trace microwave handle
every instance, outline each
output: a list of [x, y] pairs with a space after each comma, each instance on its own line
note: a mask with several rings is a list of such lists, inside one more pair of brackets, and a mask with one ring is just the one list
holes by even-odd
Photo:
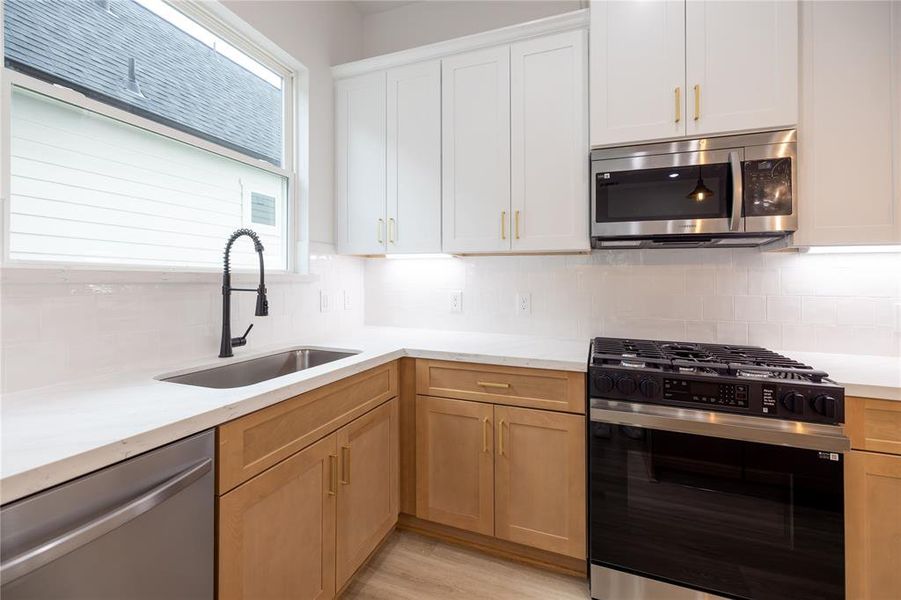
[[739, 153], [732, 150], [729, 154], [729, 159], [731, 170], [733, 195], [732, 196], [732, 206], [730, 224], [730, 232], [736, 232], [741, 231], [743, 194], [743, 176], [741, 162]]

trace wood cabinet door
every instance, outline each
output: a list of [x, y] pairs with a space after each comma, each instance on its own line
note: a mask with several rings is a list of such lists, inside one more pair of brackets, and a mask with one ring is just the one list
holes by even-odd
[[439, 59], [391, 69], [387, 73], [387, 251], [393, 253], [406, 253], [416, 252], [441, 253], [441, 64]]
[[335, 186], [337, 247], [339, 252], [349, 254], [381, 254], [385, 252], [387, 240], [386, 205], [386, 75], [384, 71], [341, 80], [335, 82]]
[[845, 475], [846, 593], [848, 599], [861, 600], [895, 600], [901, 592], [901, 456], [855, 451], [846, 454]]
[[358, 568], [396, 524], [399, 510], [399, 458], [398, 401], [395, 397], [336, 432], [339, 461], [339, 478], [337, 508], [336, 584], [339, 591]]
[[584, 558], [586, 549], [585, 450], [585, 418], [581, 416], [495, 405], [494, 410], [497, 432], [495, 459], [495, 535], [499, 538], [578, 558]]
[[901, 2], [833, 1], [829, 2], [803, 2], [801, 12], [801, 25], [804, 32], [801, 49], [802, 70], [799, 148], [800, 228], [793, 238], [798, 245], [845, 245], [898, 243], [901, 239], [901, 84]]
[[587, 99], [587, 30], [577, 30], [515, 43], [511, 47], [511, 205], [513, 213], [512, 250], [517, 251], [589, 250], [589, 210], [588, 193], [589, 163]]
[[416, 396], [416, 442], [417, 486], [416, 517], [487, 535], [494, 534], [493, 416], [493, 406], [489, 404], [424, 396]]
[[742, 130], [769, 129], [795, 126], [798, 121], [798, 3], [793, 0], [693, 0], [686, 3], [686, 79], [688, 98], [687, 133], [692, 136]]
[[510, 249], [510, 47], [504, 46], [456, 55], [442, 60], [442, 166], [443, 248], [445, 252], [496, 252]]
[[679, 137], [686, 133], [685, 45], [685, 0], [664, 0], [643, 2], [624, 2], [592, 1], [591, 6], [590, 64], [591, 146], [597, 146]]
[[219, 600], [277, 598], [307, 600], [332, 598], [335, 593], [335, 551], [337, 472], [336, 438], [333, 434], [286, 459], [219, 498], [218, 503], [219, 536], [218, 543], [218, 596]]

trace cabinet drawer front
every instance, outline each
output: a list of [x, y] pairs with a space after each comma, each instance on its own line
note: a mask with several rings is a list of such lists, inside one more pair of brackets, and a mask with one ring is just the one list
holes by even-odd
[[848, 431], [851, 439], [852, 448], [856, 449], [901, 455], [901, 402], [895, 401], [847, 397], [846, 402], [846, 418]]
[[496, 366], [428, 360], [416, 360], [417, 394], [478, 401], [585, 414], [585, 373]]
[[218, 458], [219, 462], [219, 493], [222, 494], [365, 413], [379, 404], [397, 394], [397, 363], [392, 362], [303, 394], [219, 426]]

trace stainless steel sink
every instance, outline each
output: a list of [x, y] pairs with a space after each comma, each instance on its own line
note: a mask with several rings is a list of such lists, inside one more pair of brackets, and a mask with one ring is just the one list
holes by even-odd
[[272, 379], [349, 357], [359, 353], [359, 351], [306, 348], [298, 348], [292, 350], [222, 366], [165, 378], [161, 381], [211, 388], [221, 389], [241, 387]]

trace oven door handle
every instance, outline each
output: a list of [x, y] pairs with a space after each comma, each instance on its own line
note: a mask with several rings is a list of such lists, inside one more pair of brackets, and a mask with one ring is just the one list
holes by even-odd
[[850, 442], [842, 426], [779, 420], [733, 414], [655, 405], [642, 405], [599, 399], [591, 399], [590, 421], [705, 436], [839, 453], [850, 451]]
[[729, 162], [731, 167], [732, 187], [732, 205], [730, 223], [730, 232], [738, 232], [743, 230], [742, 223], [743, 185], [743, 177], [741, 159], [737, 151], [729, 151]]

